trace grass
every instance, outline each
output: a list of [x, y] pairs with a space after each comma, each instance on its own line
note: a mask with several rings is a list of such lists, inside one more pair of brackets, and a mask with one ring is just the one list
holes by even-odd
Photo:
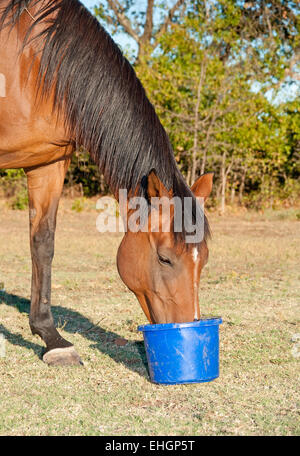
[[[142, 338], [135, 328], [146, 321], [135, 297], [123, 286], [114, 263], [121, 235], [98, 234], [95, 227], [97, 212], [92, 210], [75, 213], [68, 201], [63, 201], [59, 215], [53, 276], [53, 314], [62, 335], [74, 344], [85, 364], [83, 368], [49, 368], [40, 360], [43, 344], [39, 338], [31, 335], [28, 322], [31, 268], [28, 235], [28, 216], [26, 212], [12, 211], [2, 206], [0, 232], [0, 280], [6, 291], [0, 293], [0, 332], [6, 337], [6, 356], [0, 359], [0, 435], [276, 435], [296, 435], [300, 433], [299, 412], [299, 359], [292, 355], [295, 335], [299, 334], [300, 222], [295, 218], [257, 215], [228, 217], [209, 216], [214, 236], [210, 246], [210, 260], [203, 273], [200, 292], [202, 314], [221, 315], [224, 321], [220, 328], [220, 378], [210, 383], [191, 385], [161, 386], [150, 384]], [[118, 338], [129, 340], [126, 346], [117, 345]]]

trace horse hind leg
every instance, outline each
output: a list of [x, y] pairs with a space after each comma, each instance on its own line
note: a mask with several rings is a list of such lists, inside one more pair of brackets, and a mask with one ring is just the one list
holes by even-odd
[[46, 344], [46, 350], [42, 360], [50, 365], [65, 365], [82, 364], [79, 356], [72, 345], [60, 335], [55, 327], [51, 309], [51, 271], [54, 252], [54, 240], [58, 205], [62, 190], [65, 176], [70, 159], [45, 166], [26, 170], [28, 185], [30, 220], [30, 239], [32, 262], [32, 280], [31, 303], [29, 322], [33, 334], [38, 334]]

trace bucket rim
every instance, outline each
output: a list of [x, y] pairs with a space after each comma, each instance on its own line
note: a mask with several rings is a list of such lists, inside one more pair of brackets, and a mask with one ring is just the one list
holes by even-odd
[[155, 324], [150, 324], [142, 325], [138, 326], [138, 331], [146, 332], [147, 331], [156, 331], [176, 329], [181, 329], [193, 327], [210, 326], [218, 325], [222, 324], [222, 318], [220, 317], [211, 317], [207, 318], [200, 318], [200, 320], [195, 321], [191, 322], [179, 323]]

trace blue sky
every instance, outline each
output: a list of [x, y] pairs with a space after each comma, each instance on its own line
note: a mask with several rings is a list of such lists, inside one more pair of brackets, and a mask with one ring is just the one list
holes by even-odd
[[[125, 33], [122, 33], [114, 35], [114, 39], [122, 48], [124, 51], [126, 48], [130, 48], [137, 52], [137, 46], [133, 39], [129, 38]], [[80, 0], [85, 6], [91, 10], [93, 10], [93, 7], [100, 3], [99, 0]]]
[[93, 7], [97, 2], [94, 0], [81, 0], [82, 3], [89, 8]]

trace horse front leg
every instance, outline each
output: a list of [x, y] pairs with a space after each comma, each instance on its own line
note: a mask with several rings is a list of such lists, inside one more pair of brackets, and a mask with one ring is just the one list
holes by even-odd
[[47, 346], [43, 359], [48, 365], [64, 365], [81, 364], [80, 358], [71, 344], [60, 335], [55, 327], [51, 309], [51, 271], [54, 252], [54, 242], [57, 210], [65, 176], [70, 160], [64, 160], [45, 166], [26, 170], [28, 185], [30, 229], [30, 239], [32, 262], [32, 284], [30, 316], [29, 320], [32, 333], [40, 336]]

